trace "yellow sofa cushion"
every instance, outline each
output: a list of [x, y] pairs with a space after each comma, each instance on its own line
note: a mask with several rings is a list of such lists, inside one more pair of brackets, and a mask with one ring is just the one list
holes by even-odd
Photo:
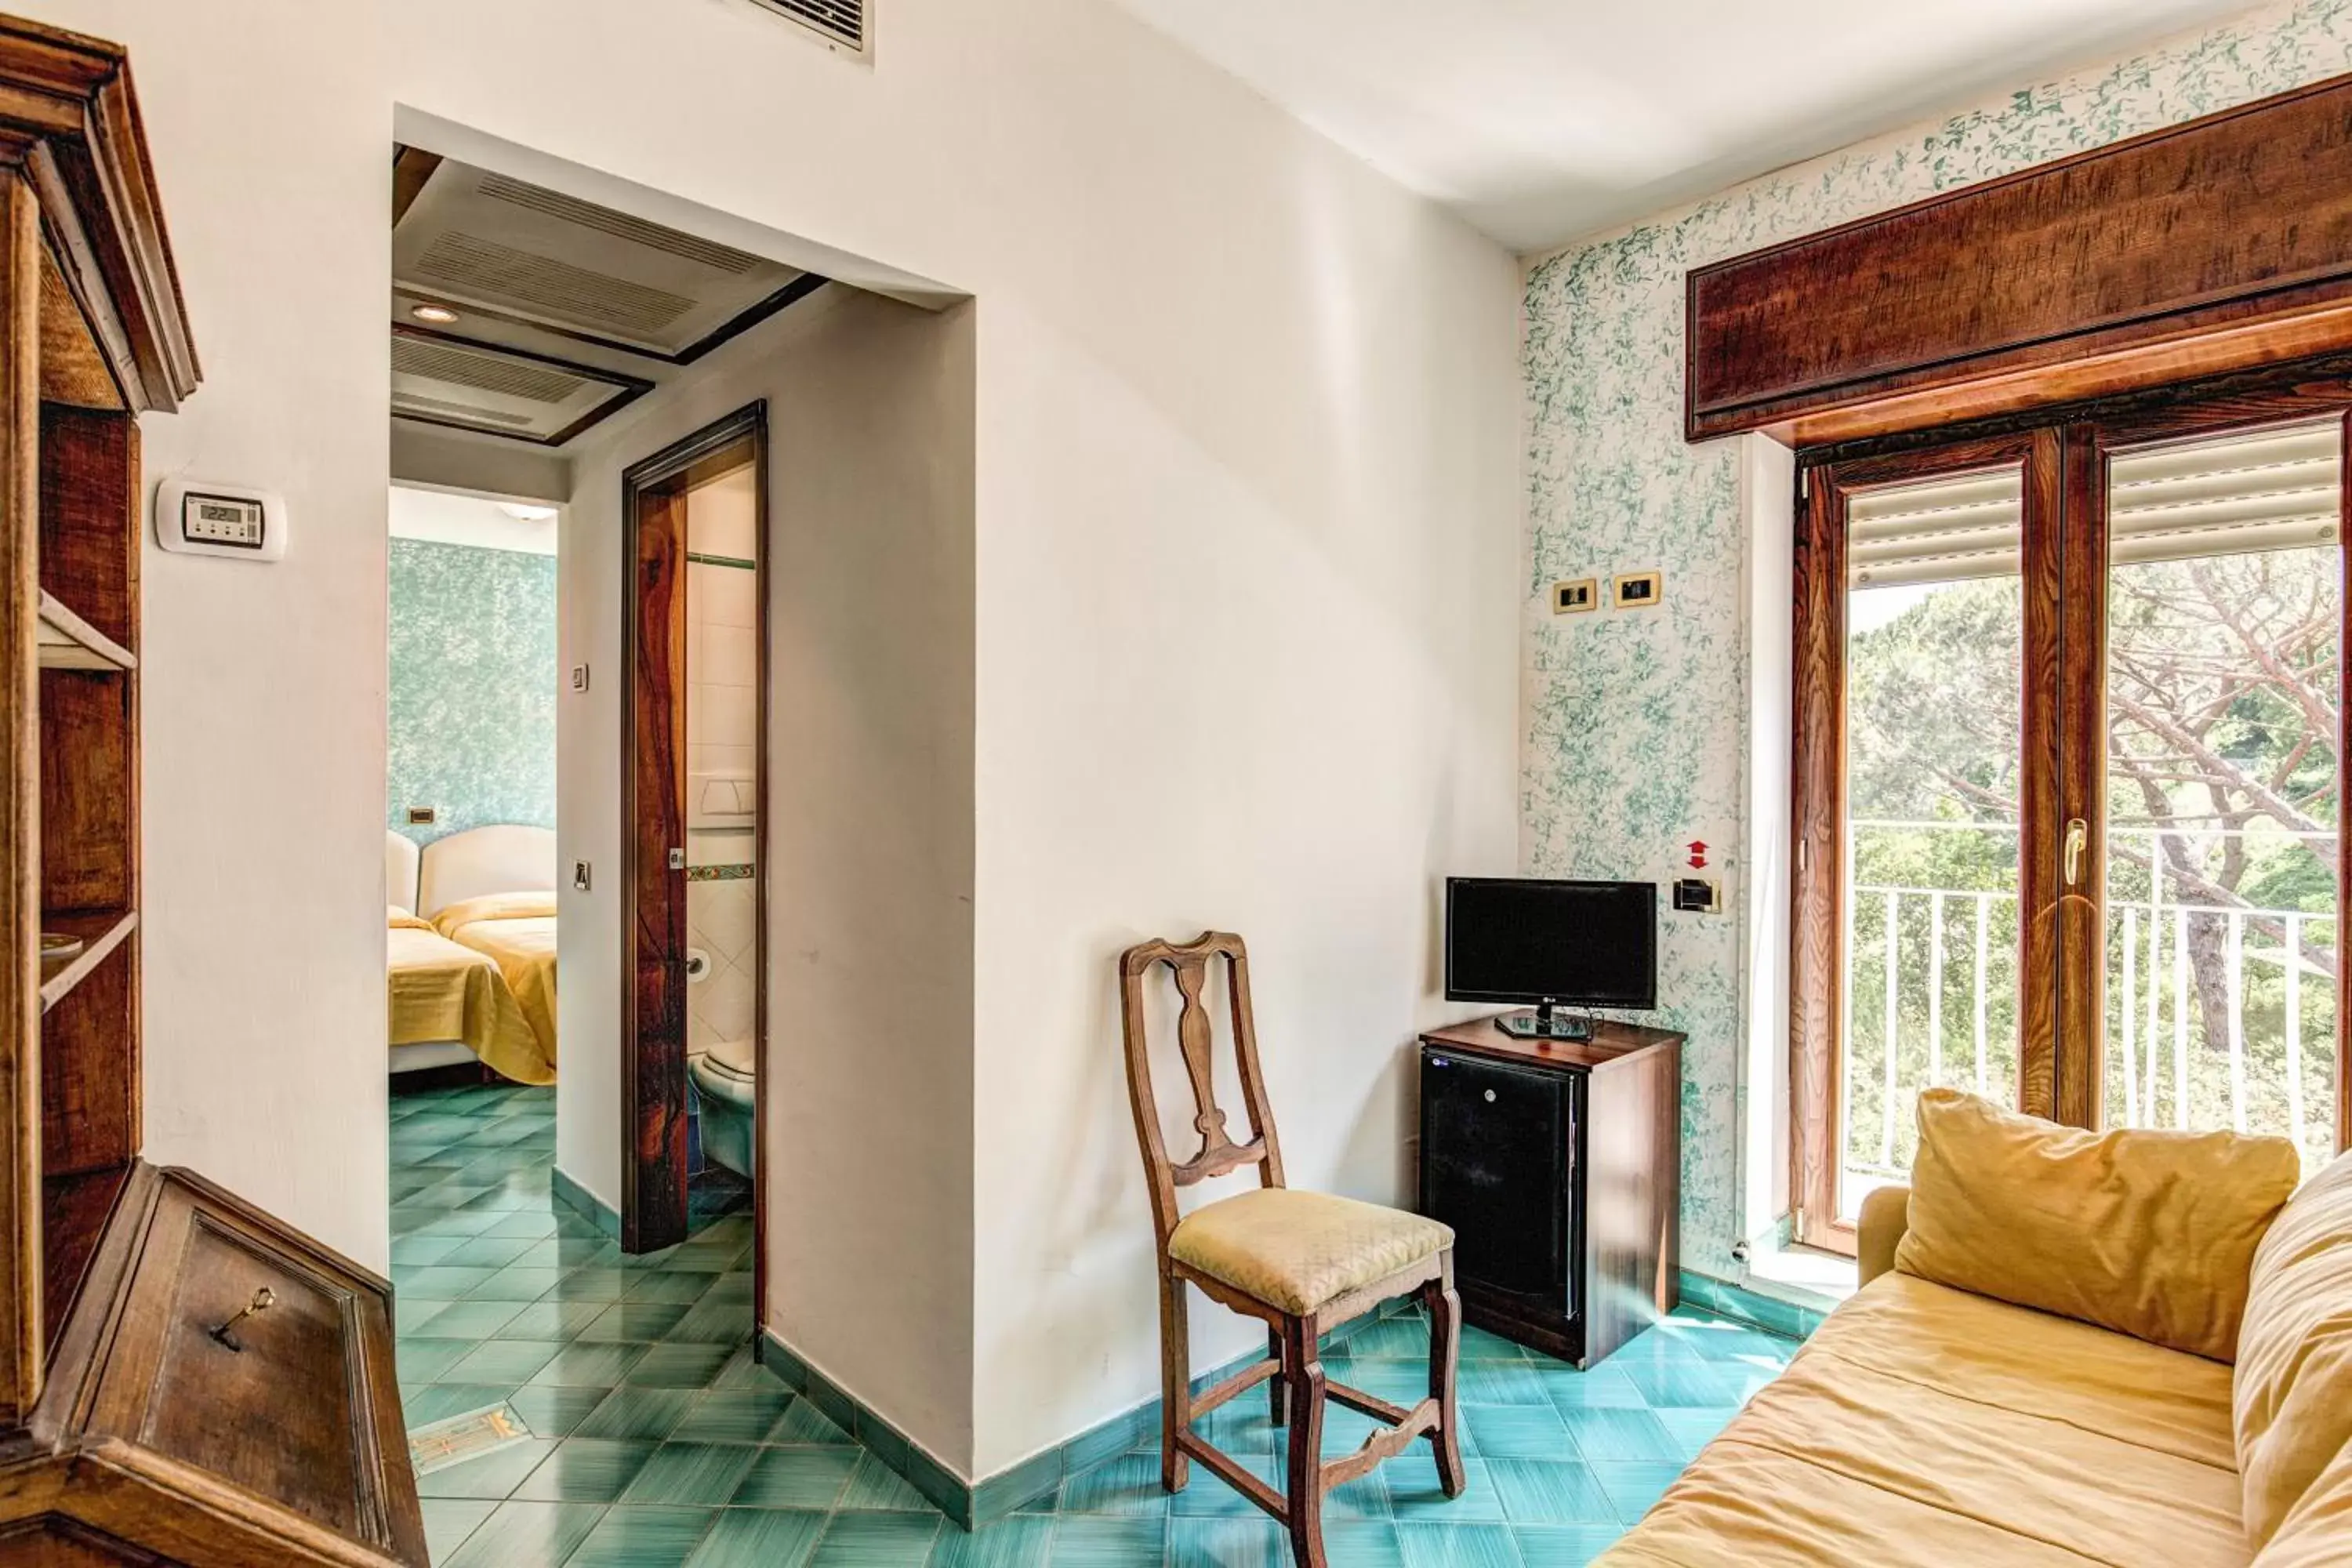
[[2340, 1568], [2352, 1559], [2352, 1446], [2342, 1449], [2286, 1514], [2278, 1530], [2254, 1559], [2253, 1568]]
[[2319, 1173], [2287, 1205], [2255, 1252], [2249, 1296], [2238, 1347], [2233, 1401], [2238, 1458], [2244, 1480], [2244, 1511], [2250, 1540], [2262, 1547], [2324, 1469], [2352, 1444], [2352, 1155], [2345, 1155]]
[[2166, 1568], [2245, 1568], [2252, 1555], [2241, 1528], [2231, 1428], [2229, 1367], [2083, 1323], [1990, 1300], [1896, 1272], [1878, 1279], [1831, 1316], [1795, 1359], [1700, 1455], [1633, 1531], [1595, 1561], [1594, 1568], [1803, 1568], [1850, 1563], [1879, 1568], [1954, 1568], [1958, 1565], [2164, 1564]]
[[1282, 1188], [1264, 1188], [1209, 1204], [1181, 1221], [1169, 1237], [1171, 1258], [1267, 1304], [1293, 1313], [1308, 1313], [1347, 1293], [1432, 1258], [1453, 1243], [1453, 1231], [1436, 1221], [1395, 1209], [1334, 1195]]
[[1919, 1138], [1906, 1232], [1895, 1252], [1896, 1269], [1964, 1290], [2094, 1323], [2160, 1345], [2226, 1362], [2234, 1356], [2254, 1250], [2301, 1177], [2298, 1153], [2285, 1139], [2143, 1131], [2093, 1133], [2026, 1118], [1952, 1089], [1930, 1089], [1918, 1100]]

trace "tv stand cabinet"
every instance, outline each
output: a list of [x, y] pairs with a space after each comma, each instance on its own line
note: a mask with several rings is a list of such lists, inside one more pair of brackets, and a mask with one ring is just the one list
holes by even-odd
[[1455, 1228], [1455, 1277], [1468, 1322], [1584, 1368], [1604, 1358], [1677, 1303], [1681, 1034], [1600, 1019], [1587, 1041], [1513, 1037], [1488, 1018], [1430, 1031], [1421, 1037], [1420, 1210]]

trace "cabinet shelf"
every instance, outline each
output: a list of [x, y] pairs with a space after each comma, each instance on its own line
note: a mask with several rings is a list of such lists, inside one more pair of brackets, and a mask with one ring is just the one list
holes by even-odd
[[136, 656], [99, 631], [45, 590], [39, 593], [38, 617], [38, 661], [40, 668], [89, 670], [129, 670], [136, 668]]
[[43, 918], [42, 931], [82, 937], [85, 946], [71, 957], [42, 961], [39, 993], [41, 1010], [45, 1015], [94, 971], [136, 928], [138, 918], [135, 911], [108, 911], [93, 914]]

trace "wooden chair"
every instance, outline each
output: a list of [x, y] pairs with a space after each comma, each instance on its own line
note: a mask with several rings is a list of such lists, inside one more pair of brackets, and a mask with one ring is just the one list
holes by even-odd
[[[1299, 1568], [1327, 1568], [1321, 1522], [1324, 1494], [1370, 1471], [1423, 1436], [1432, 1442], [1444, 1494], [1458, 1498], [1465, 1487], [1455, 1392], [1461, 1305], [1453, 1283], [1452, 1231], [1434, 1221], [1380, 1205], [1287, 1188], [1255, 1047], [1244, 943], [1236, 934], [1210, 932], [1185, 945], [1155, 940], [1127, 950], [1120, 962], [1124, 1040], [1131, 1104], [1152, 1201], [1160, 1278], [1163, 1385], [1161, 1448], [1164, 1488], [1181, 1491], [1195, 1458], [1287, 1528]], [[1429, 1395], [1409, 1410], [1327, 1379], [1319, 1360], [1319, 1336], [1391, 1299], [1418, 1294], [1432, 1320]], [[1171, 968], [1181, 1003], [1177, 1038], [1191, 1087], [1202, 1147], [1189, 1161], [1172, 1165], [1165, 1145], [1148, 1060], [1144, 981], [1156, 964]], [[1231, 1309], [1268, 1324], [1270, 1355], [1194, 1398], [1191, 1392], [1186, 1285]], [[1269, 1380], [1272, 1424], [1288, 1427], [1286, 1497], [1193, 1432], [1192, 1420]], [[1236, 1144], [1213, 1098], [1212, 1025], [1202, 999], [1213, 958], [1225, 959], [1234, 1050], [1250, 1125], [1250, 1140]], [[1324, 1464], [1320, 1452], [1326, 1398], [1386, 1423], [1354, 1453]], [[1179, 1216], [1177, 1189], [1255, 1164], [1261, 1186]]]

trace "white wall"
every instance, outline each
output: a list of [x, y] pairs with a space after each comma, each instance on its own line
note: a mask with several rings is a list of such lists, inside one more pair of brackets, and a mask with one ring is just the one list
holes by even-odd
[[[1442, 872], [1511, 867], [1516, 776], [1513, 606], [1519, 506], [1514, 261], [1100, 0], [892, 0], [872, 68], [836, 58], [742, 0], [429, 0], [290, 8], [261, 0], [31, 0], [40, 16], [131, 45], [209, 384], [155, 451], [288, 489], [298, 506], [292, 558], [275, 569], [159, 563], [149, 582], [153, 928], [149, 934], [152, 1142], [251, 1191], [373, 1262], [385, 1254], [377, 829], [382, 778], [387, 155], [394, 102], [946, 283], [975, 296], [974, 1026], [958, 1067], [987, 1156], [965, 1161], [973, 1377], [917, 1409], [896, 1384], [844, 1378], [957, 1468], [990, 1472], [1153, 1392], [1148, 1216], [1119, 1088], [1109, 961], [1136, 934], [1233, 926], [1255, 943], [1262, 1031], [1295, 1181], [1401, 1196], [1408, 1040], [1436, 1015], [1433, 883]], [[578, 1175], [614, 1123], [571, 1125], [589, 1064], [566, 1047], [562, 1156]], [[613, 726], [567, 707], [567, 745], [616, 746]], [[190, 777], [223, 778], [234, 812], [164, 787]], [[1249, 1340], [1223, 1322], [1202, 1331], [1204, 1358]], [[592, 1005], [566, 956], [565, 1019]]]
[[[837, 60], [736, 0], [677, 6], [655, 34], [630, 0], [433, 0], [405, 7], [409, 36], [466, 37], [467, 47], [404, 53], [396, 88], [404, 104], [947, 283], [977, 296], [976, 1018], [969, 1068], [982, 1155], [973, 1169], [971, 1473], [989, 1474], [1155, 1391], [1148, 1213], [1120, 1088], [1110, 961], [1136, 935], [1229, 925], [1256, 944], [1261, 1025], [1294, 1180], [1376, 1196], [1402, 1197], [1407, 1047], [1415, 1026], [1438, 1015], [1433, 883], [1445, 870], [1509, 870], [1515, 856], [1517, 686], [1512, 599], [1519, 523], [1516, 263], [1114, 8], [1087, 0], [899, 0], [881, 12], [877, 67]], [[955, 1426], [908, 1418], [909, 1433], [964, 1469]], [[1202, 1358], [1232, 1352], [1250, 1332], [1202, 1312]], [[896, 1388], [844, 1380], [897, 1420]]]
[[1738, 449], [1739, 514], [1743, 550], [1746, 738], [1741, 757], [1745, 875], [1733, 884], [1741, 928], [1741, 988], [1745, 1026], [1739, 1072], [1739, 1237], [1751, 1241], [1772, 1233], [1790, 1204], [1790, 1000], [1793, 695], [1794, 453], [1769, 437], [1750, 433], [1733, 439]]
[[35, 18], [128, 43], [205, 384], [180, 415], [144, 422], [147, 487], [173, 473], [264, 484], [287, 494], [292, 533], [285, 560], [266, 565], [146, 551], [142, 561], [144, 1101], [148, 1158], [194, 1166], [379, 1269], [388, 1261], [381, 826], [386, 740], [386, 337], [389, 89], [381, 73], [375, 10], [363, 5], [290, 7], [263, 0], [169, 5], [133, 0], [31, 0]]
[[619, 500], [624, 468], [760, 398], [770, 424], [771, 748], [766, 883], [770, 925], [769, 1141], [761, 1154], [770, 1199], [770, 1292], [763, 1321], [799, 1353], [960, 1469], [969, 1465], [971, 1426], [972, 893], [972, 337], [970, 308], [942, 314], [830, 288], [720, 350], [583, 444], [562, 553], [564, 663], [592, 662], [591, 690], [565, 695], [559, 731], [562, 853], [595, 863], [596, 891], [563, 894], [558, 1160], [564, 1172], [609, 1203], [619, 1197], [619, 878], [626, 845], [615, 760], [625, 674], [617, 613], [627, 586]]

